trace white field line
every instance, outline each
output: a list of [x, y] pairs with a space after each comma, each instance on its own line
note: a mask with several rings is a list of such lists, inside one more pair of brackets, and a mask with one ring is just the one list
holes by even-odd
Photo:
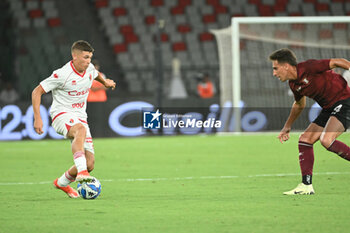
[[[113, 180], [111, 179], [103, 179], [99, 181], [103, 182], [133, 182], [154, 181], [171, 181], [192, 180], [200, 180], [221, 179], [227, 179], [248, 178], [270, 177], [298, 176], [300, 176], [300, 173], [279, 173], [275, 174], [258, 174], [254, 175], [238, 176], [212, 176], [190, 177], [185, 177], [163, 178], [129, 178]], [[18, 182], [0, 183], [0, 186], [21, 185], [35, 185], [50, 184], [53, 182], [51, 181], [44, 181], [42, 182]], [[314, 175], [343, 175], [350, 174], [350, 172], [317, 172], [319, 173], [314, 173]]]
[[[4, 183], [0, 183], [0, 186], [18, 185], [36, 185], [49, 184], [53, 184], [53, 181], [44, 181], [40, 182], [14, 182]], [[114, 181], [110, 179], [107, 179], [103, 180], [99, 180], [102, 182], [110, 182]]]

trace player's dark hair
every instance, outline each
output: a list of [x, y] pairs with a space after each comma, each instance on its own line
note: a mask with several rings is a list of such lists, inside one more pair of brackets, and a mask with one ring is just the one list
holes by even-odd
[[71, 52], [73, 52], [73, 50], [77, 50], [90, 52], [94, 52], [94, 50], [92, 46], [87, 42], [83, 40], [79, 40], [75, 42], [74, 42], [71, 48]]
[[271, 55], [270, 53], [269, 59], [272, 61], [278, 61], [278, 63], [287, 63], [293, 66], [296, 66], [297, 64], [297, 60], [295, 55], [294, 52], [289, 49], [285, 48], [274, 51]]

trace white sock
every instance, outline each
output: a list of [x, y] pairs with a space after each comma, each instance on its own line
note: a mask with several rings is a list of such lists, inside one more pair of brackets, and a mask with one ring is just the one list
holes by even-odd
[[66, 187], [67, 186], [72, 182], [76, 179], [75, 178], [71, 176], [68, 172], [67, 170], [62, 176], [58, 178], [57, 184], [62, 187]]
[[87, 167], [86, 160], [84, 152], [80, 151], [76, 152], [75, 152], [73, 156], [74, 158], [74, 162], [76, 166], [78, 173], [82, 171], [87, 170]]

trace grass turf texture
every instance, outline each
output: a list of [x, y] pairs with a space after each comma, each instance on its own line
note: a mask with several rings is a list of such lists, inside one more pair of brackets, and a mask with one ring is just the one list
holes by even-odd
[[[169, 137], [95, 139], [96, 165], [92, 174], [102, 181], [102, 193], [96, 200], [70, 199], [61, 191], [53, 189], [51, 182], [71, 165], [70, 145], [69, 141], [40, 141], [0, 142], [0, 198], [0, 232], [93, 232], [149, 232], [153, 233], [180, 232], [316, 232], [348, 232], [350, 225], [348, 220], [350, 199], [350, 163], [325, 150], [318, 142], [315, 146], [315, 173], [313, 181], [316, 195], [310, 196], [283, 196], [282, 192], [293, 188], [300, 182], [297, 144], [298, 134], [293, 134], [289, 142], [282, 145], [276, 138], [276, 134], [262, 134], [264, 135]], [[349, 143], [349, 135], [344, 135], [340, 139]], [[325, 172], [339, 172], [340, 174], [325, 174]], [[140, 180], [140, 178], [154, 178], [149, 180]], [[271, 176], [259, 176], [263, 174], [271, 174]], [[27, 184], [31, 182], [44, 184]], [[282, 173], [287, 175], [276, 176]]]

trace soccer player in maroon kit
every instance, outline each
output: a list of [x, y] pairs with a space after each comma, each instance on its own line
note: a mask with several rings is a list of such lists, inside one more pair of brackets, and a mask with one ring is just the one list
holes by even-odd
[[305, 107], [306, 103], [306, 96], [315, 100], [322, 108], [322, 110], [319, 115], [307, 128], [300, 136], [298, 145], [299, 151], [299, 160], [302, 176], [302, 182], [295, 189], [282, 193], [286, 195], [314, 194], [315, 192], [312, 186], [312, 176], [314, 160], [313, 144], [320, 140], [320, 142], [327, 150], [335, 153], [345, 159], [350, 161], [350, 148], [342, 142], [336, 140], [350, 125], [350, 89], [342, 76], [332, 71], [332, 69], [337, 67], [345, 69], [350, 69], [350, 61], [338, 58], [334, 59], [308, 60], [297, 64], [296, 55], [289, 49], [281, 49], [272, 53], [269, 57], [272, 62], [273, 74], [276, 77], [282, 82], [288, 81], [295, 98], [290, 114], [278, 136], [281, 143], [289, 139], [289, 133], [293, 123], [301, 113]]

